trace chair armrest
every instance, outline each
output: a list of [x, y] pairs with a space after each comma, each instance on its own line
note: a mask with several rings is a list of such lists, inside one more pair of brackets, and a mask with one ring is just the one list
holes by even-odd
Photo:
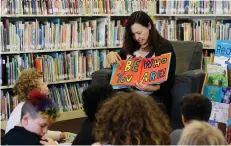
[[110, 68], [103, 68], [105, 69], [101, 69], [92, 73], [91, 77], [92, 77], [91, 85], [99, 85], [99, 84], [101, 85], [110, 84], [111, 75], [112, 73], [112, 69]]
[[205, 76], [205, 72], [201, 70], [197, 69], [199, 70], [193, 70], [181, 73], [176, 75], [175, 83], [172, 92], [173, 92], [172, 111], [172, 123], [173, 129], [178, 129], [183, 127], [183, 125], [181, 119], [180, 103], [183, 96], [190, 93], [200, 93], [203, 85], [203, 83]]

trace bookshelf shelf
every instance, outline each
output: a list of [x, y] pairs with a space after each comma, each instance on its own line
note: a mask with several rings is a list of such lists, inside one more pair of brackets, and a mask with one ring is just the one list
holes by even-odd
[[[83, 118], [86, 117], [85, 112], [82, 110], [75, 110], [77, 111], [65, 112], [60, 113], [60, 117], [58, 118], [56, 122], [58, 122], [62, 121], [75, 119], [79, 118]], [[2, 120], [1, 123], [1, 129], [5, 130], [6, 128], [7, 120]]]
[[[126, 17], [130, 15], [131, 14], [81, 14], [75, 15], [77, 14], [70, 14], [62, 15], [64, 14], [59, 15], [55, 15], [49, 14], [51, 15], [3, 15], [0, 17], [5, 18], [14, 18], [33, 17], [37, 18], [44, 17], [98, 17], [96, 16], [101, 17], [124, 17], [122, 16]], [[230, 17], [231, 15], [231, 14], [150, 14], [150, 16], [159, 17]]]
[[78, 79], [68, 80], [64, 80], [60, 81], [52, 82], [47, 83], [48, 85], [57, 84], [69, 83], [74, 82], [86, 81], [90, 81], [92, 79], [90, 78], [85, 78], [83, 79]]
[[115, 49], [123, 47], [121, 46], [115, 46], [113, 47], [90, 47], [84, 48], [84, 47], [73, 49], [69, 48], [71, 49], [58, 49], [42, 50], [35, 50], [25, 51], [21, 51], [5, 52], [1, 52], [1, 54], [17, 54], [32, 53], [39, 53], [54, 52], [60, 52], [71, 51], [86, 50], [93, 50], [108, 49]]
[[[58, 84], [70, 83], [75, 82], [85, 81], [89, 81], [92, 79], [90, 78], [84, 78], [82, 79], [77, 79], [69, 80], [65, 80], [53, 82], [46, 83], [49, 85]], [[13, 88], [13, 85], [8, 85], [10, 86], [2, 86], [0, 87], [2, 91], [4, 89], [9, 89]]]
[[210, 50], [214, 50], [214, 47], [203, 47], [203, 49]]
[[13, 88], [13, 85], [8, 85], [10, 86], [2, 86], [0, 87], [2, 91], [3, 88], [4, 89], [9, 89]]
[[3, 130], [7, 129], [6, 128], [7, 121], [6, 120], [2, 120], [1, 123], [1, 129]]
[[57, 123], [59, 121], [71, 120], [72, 119], [82, 118], [86, 117], [85, 112], [82, 110], [75, 110], [77, 111], [65, 112], [61, 113], [60, 117], [57, 119]]

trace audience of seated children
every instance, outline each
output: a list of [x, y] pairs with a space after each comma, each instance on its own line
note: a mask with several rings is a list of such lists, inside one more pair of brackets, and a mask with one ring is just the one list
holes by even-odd
[[[212, 108], [212, 104], [211, 101], [202, 95], [201, 94], [193, 93], [194, 94], [189, 94], [183, 97], [181, 101], [181, 105], [182, 119], [183, 124], [186, 125], [189, 121], [194, 120], [196, 120], [208, 122], [211, 112]], [[180, 138], [182, 131], [182, 129], [177, 129], [172, 132], [170, 136], [171, 138], [171, 143], [172, 145], [176, 145], [178, 142]]]
[[222, 132], [217, 128], [213, 127], [207, 123], [203, 121], [190, 121], [185, 127], [182, 132], [181, 138], [180, 139], [178, 145], [226, 145], [225, 140], [225, 139]]
[[95, 142], [92, 131], [93, 131], [93, 127], [95, 122], [95, 115], [97, 112], [100, 105], [107, 99], [114, 94], [114, 91], [111, 85], [101, 85], [103, 86], [97, 85], [99, 86], [90, 86], [82, 92], [83, 106], [84, 110], [87, 116], [87, 117], [81, 127], [80, 131], [77, 135], [72, 144], [73, 145], [90, 145], [94, 143]]
[[20, 123], [13, 128], [4, 135], [1, 141], [2, 146], [3, 145], [42, 145], [40, 144], [49, 145], [56, 145], [57, 143], [58, 142], [52, 140], [52, 139], [44, 137], [50, 124], [52, 124], [59, 115], [58, 110], [58, 108], [55, 103], [44, 94], [39, 91], [40, 90], [30, 91], [27, 101], [23, 104], [21, 111], [21, 118]]
[[105, 102], [100, 108], [96, 116], [96, 123], [94, 128], [93, 133], [97, 142], [92, 145], [145, 145], [166, 144], [170, 144], [170, 136], [169, 138], [170, 132], [169, 121], [167, 117], [160, 109], [155, 101], [150, 97], [145, 97], [134, 92], [129, 93], [119, 93], [115, 95]]
[[[21, 72], [19, 78], [16, 82], [13, 88], [13, 91], [16, 96], [14, 98], [19, 100], [20, 103], [17, 105], [11, 114], [7, 123], [5, 133], [6, 133], [16, 125], [20, 122], [21, 112], [22, 107], [27, 99], [29, 92], [33, 90], [39, 90], [46, 95], [50, 94], [49, 93], [49, 90], [46, 83], [44, 83], [43, 78], [43, 74], [39, 72], [34, 68], [32, 69], [27, 69]], [[65, 133], [58, 131], [48, 131], [47, 136], [55, 140], [65, 139]]]

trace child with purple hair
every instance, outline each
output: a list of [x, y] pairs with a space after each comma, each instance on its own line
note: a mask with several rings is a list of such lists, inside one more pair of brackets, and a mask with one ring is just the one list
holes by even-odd
[[2, 146], [3, 145], [52, 145], [56, 145], [59, 144], [55, 141], [51, 139], [44, 136], [47, 132], [48, 128], [56, 119], [59, 115], [58, 108], [55, 103], [44, 94], [37, 90], [35, 90], [30, 92], [27, 101], [23, 104], [21, 114], [21, 118], [20, 123], [4, 135], [1, 141]]

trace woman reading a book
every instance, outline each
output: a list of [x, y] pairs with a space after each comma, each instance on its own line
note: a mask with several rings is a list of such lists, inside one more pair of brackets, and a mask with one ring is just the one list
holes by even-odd
[[169, 117], [171, 112], [172, 96], [171, 91], [174, 84], [175, 76], [176, 62], [176, 58], [175, 53], [172, 46], [170, 42], [162, 37], [158, 32], [155, 27], [151, 18], [144, 12], [140, 11], [135, 11], [137, 12], [132, 13], [128, 19], [125, 28], [126, 29], [125, 34], [125, 38], [123, 44], [122, 50], [118, 53], [112, 51], [108, 54], [108, 58], [111, 64], [118, 63], [123, 60], [135, 57], [149, 58], [157, 56], [167, 53], [171, 53], [171, 59], [169, 68], [168, 79], [164, 82], [160, 84], [152, 85], [143, 84], [142, 82], [137, 82], [135, 90], [140, 94], [145, 95], [151, 95], [159, 102], [164, 104], [167, 113], [168, 113]]

